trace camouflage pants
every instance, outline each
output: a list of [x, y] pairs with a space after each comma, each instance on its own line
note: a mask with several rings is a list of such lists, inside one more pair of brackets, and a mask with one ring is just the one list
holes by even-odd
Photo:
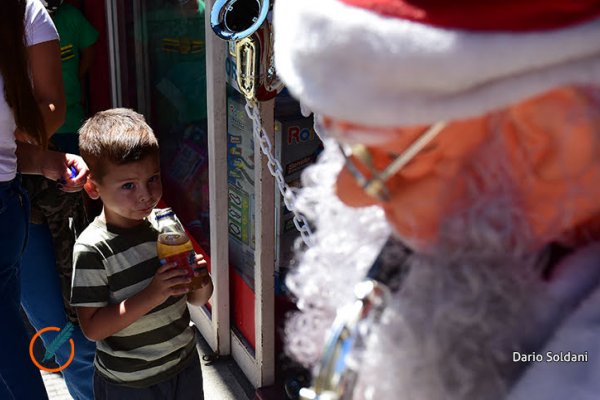
[[52, 236], [56, 260], [56, 268], [61, 282], [63, 301], [67, 316], [71, 322], [78, 323], [76, 313], [70, 305], [70, 298], [72, 271], [73, 267], [72, 260], [73, 247], [78, 234], [88, 225], [81, 192], [73, 193], [67, 193], [58, 189], [56, 183], [42, 176], [34, 175], [23, 175], [23, 185], [29, 193], [31, 201], [31, 224], [47, 224]]

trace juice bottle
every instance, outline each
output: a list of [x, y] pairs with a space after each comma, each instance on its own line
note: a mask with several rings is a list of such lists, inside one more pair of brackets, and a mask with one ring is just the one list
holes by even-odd
[[208, 273], [205, 267], [201, 272], [200, 276], [194, 277], [194, 269], [196, 268], [195, 253], [191, 242], [181, 224], [170, 207], [158, 211], [156, 217], [159, 232], [157, 244], [157, 253], [162, 265], [173, 261], [177, 263], [178, 268], [185, 268], [192, 281], [189, 285], [191, 291], [202, 287]]

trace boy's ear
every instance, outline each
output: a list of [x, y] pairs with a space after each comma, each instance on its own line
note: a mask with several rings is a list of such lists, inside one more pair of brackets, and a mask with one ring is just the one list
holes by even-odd
[[100, 197], [98, 189], [96, 182], [92, 179], [90, 175], [88, 175], [86, 183], [84, 184], [84, 188], [86, 192], [91, 199], [96, 200]]

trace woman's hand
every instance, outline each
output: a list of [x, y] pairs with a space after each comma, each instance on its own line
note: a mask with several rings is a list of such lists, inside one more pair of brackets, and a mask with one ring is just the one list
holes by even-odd
[[83, 159], [79, 156], [72, 154], [45, 150], [41, 158], [41, 174], [49, 179], [57, 181], [60, 189], [66, 192], [76, 192], [81, 190], [86, 182], [89, 170]]
[[18, 166], [18, 171], [24, 174], [42, 175], [51, 180], [57, 181], [61, 189], [66, 192], [76, 192], [81, 190], [86, 182], [89, 170], [83, 159], [79, 156], [71, 154], [52, 151], [45, 149], [33, 144], [17, 140], [17, 150], [16, 150]]
[[19, 128], [16, 128], [14, 133], [15, 135], [15, 139], [18, 141], [30, 144], [39, 145], [38, 141], [27, 133], [27, 132]]

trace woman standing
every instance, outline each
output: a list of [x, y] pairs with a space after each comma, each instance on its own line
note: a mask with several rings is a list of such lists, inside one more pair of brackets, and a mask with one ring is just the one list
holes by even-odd
[[[29, 358], [28, 351], [28, 337], [19, 312], [20, 294], [19, 278], [21, 257], [28, 233], [29, 205], [26, 192], [22, 189], [18, 173], [43, 175], [51, 179], [60, 181], [64, 191], [76, 191], [81, 189], [88, 169], [79, 157], [47, 150], [48, 132], [52, 132], [63, 123], [65, 109], [60, 65], [58, 36], [50, 18], [41, 3], [36, 0], [4, 0], [0, 20], [0, 94], [0, 132], [0, 247], [0, 319], [4, 323], [0, 333], [0, 348], [3, 355], [0, 360], [0, 399], [47, 399], [41, 377]], [[75, 178], [70, 178], [69, 166], [78, 170]]]

